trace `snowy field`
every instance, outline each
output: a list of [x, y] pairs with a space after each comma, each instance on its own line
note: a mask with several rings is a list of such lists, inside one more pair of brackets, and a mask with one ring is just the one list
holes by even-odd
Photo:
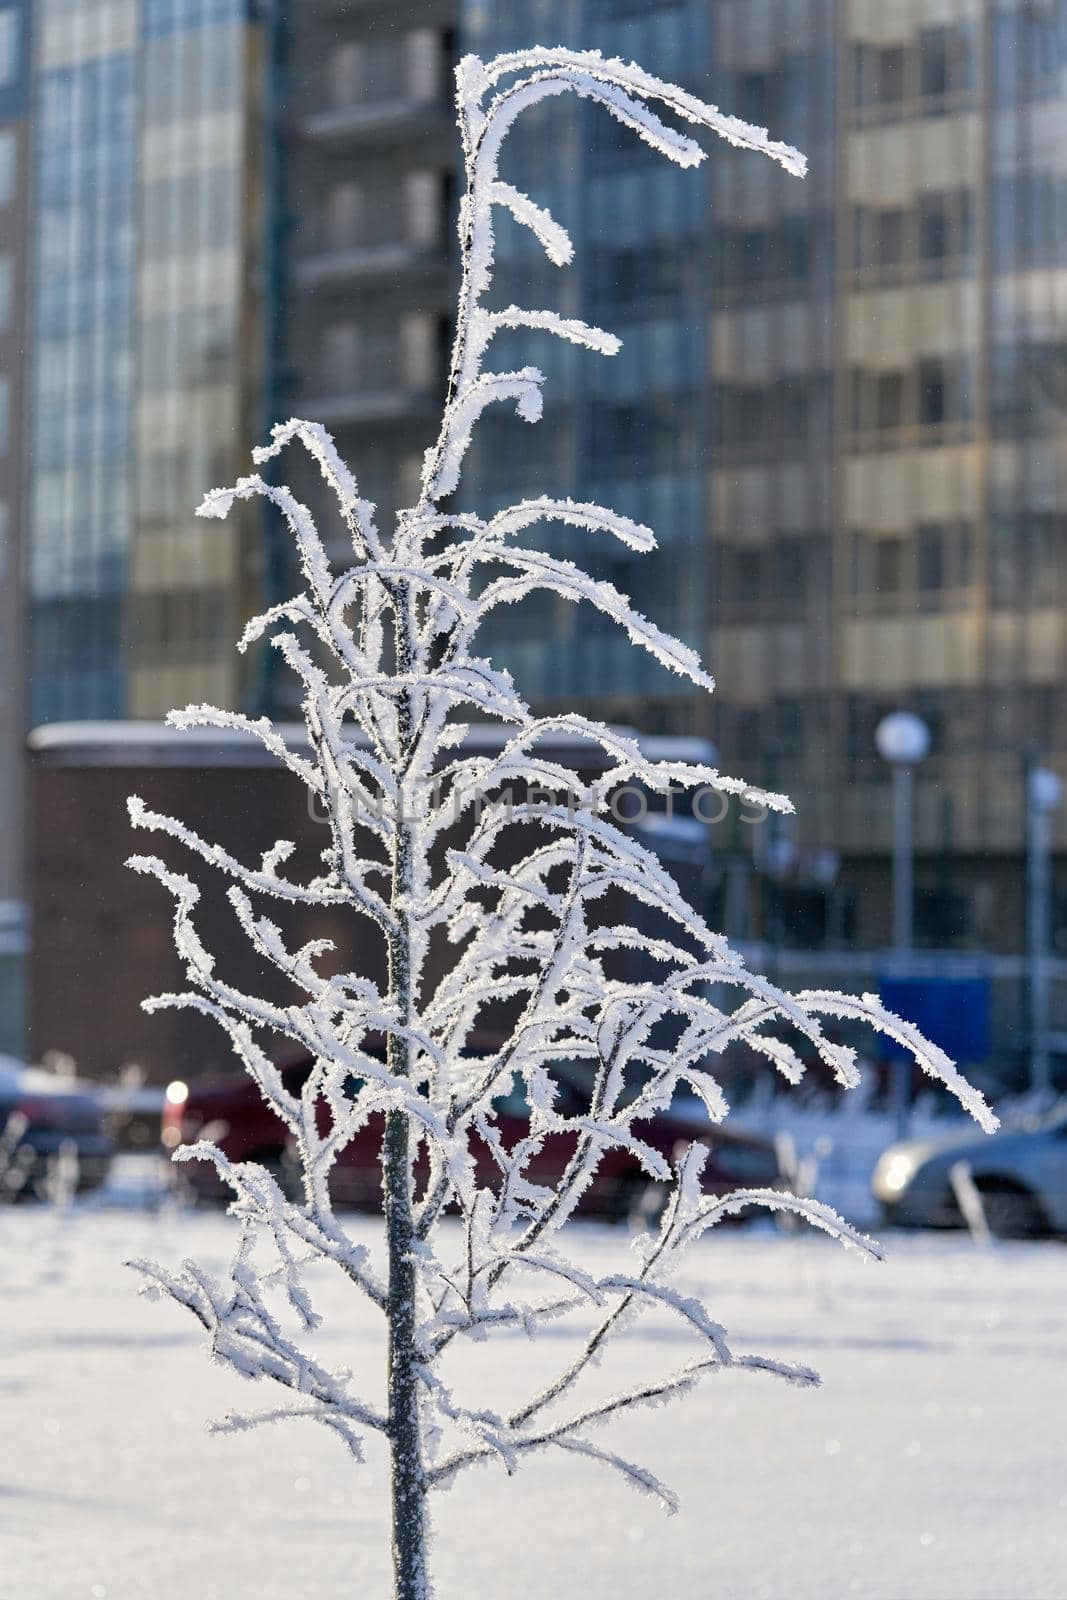
[[[682, 1511], [672, 1519], [594, 1463], [541, 1454], [509, 1482], [497, 1468], [477, 1469], [435, 1500], [434, 1566], [440, 1600], [641, 1600], [653, 1596], [705, 1600], [1049, 1600], [1067, 1598], [1067, 1251], [1055, 1244], [1005, 1245], [983, 1252], [962, 1239], [891, 1238], [888, 1263], [866, 1262], [827, 1240], [766, 1231], [721, 1230], [687, 1258], [688, 1286], [703, 1288], [737, 1348], [817, 1365], [825, 1386], [805, 1393], [760, 1375], [724, 1374], [673, 1407], [639, 1415], [596, 1437], [645, 1463], [682, 1493]], [[349, 1600], [388, 1594], [384, 1457], [356, 1466], [326, 1431], [302, 1422], [243, 1436], [208, 1438], [204, 1423], [235, 1405], [255, 1408], [274, 1399], [208, 1364], [194, 1323], [173, 1304], [143, 1301], [121, 1259], [131, 1253], [225, 1261], [233, 1224], [219, 1214], [79, 1212], [69, 1219], [29, 1208], [0, 1213], [0, 1594], [8, 1600]], [[572, 1334], [558, 1331], [535, 1346], [510, 1334], [466, 1349], [450, 1376], [465, 1396], [477, 1382], [494, 1406], [561, 1362]], [[326, 1360], [376, 1372], [382, 1361], [372, 1314], [342, 1295], [322, 1307], [353, 1310], [344, 1329], [331, 1319], [320, 1344]], [[689, 1350], [677, 1333], [648, 1321], [628, 1336], [626, 1371], [668, 1371], [682, 1365]], [[600, 1268], [626, 1249], [622, 1232], [588, 1228], [577, 1249]], [[601, 1386], [619, 1378], [618, 1365], [597, 1377]]]

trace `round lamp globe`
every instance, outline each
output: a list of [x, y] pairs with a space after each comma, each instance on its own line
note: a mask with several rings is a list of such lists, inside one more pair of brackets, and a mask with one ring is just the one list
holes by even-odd
[[910, 766], [920, 763], [928, 754], [931, 741], [930, 730], [924, 721], [913, 713], [902, 711], [889, 714], [880, 721], [875, 732], [875, 741], [878, 752], [891, 765]]

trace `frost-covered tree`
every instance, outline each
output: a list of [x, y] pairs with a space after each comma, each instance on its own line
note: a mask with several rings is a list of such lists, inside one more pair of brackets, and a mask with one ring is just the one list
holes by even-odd
[[[790, 1083], [803, 1069], [783, 1033], [802, 1036], [844, 1087], [857, 1081], [853, 1051], [823, 1035], [821, 1017], [854, 1019], [893, 1035], [988, 1128], [995, 1119], [945, 1056], [870, 996], [786, 992], [754, 973], [687, 904], [657, 859], [590, 802], [576, 775], [544, 752], [550, 735], [593, 741], [608, 765], [601, 792], [635, 781], [653, 791], [706, 784], [787, 811], [790, 803], [707, 768], [646, 760], [635, 741], [579, 716], [534, 717], [511, 678], [478, 654], [478, 631], [491, 613], [540, 589], [599, 610], [653, 658], [707, 692], [714, 686], [693, 652], [653, 627], [615, 588], [540, 550], [527, 536], [551, 521], [648, 552], [653, 532], [602, 506], [543, 496], [485, 518], [441, 509], [456, 488], [473, 427], [488, 405], [509, 400], [527, 423], [541, 416], [543, 375], [533, 367], [494, 372], [485, 362], [500, 329], [539, 329], [609, 356], [620, 347], [613, 335], [546, 310], [490, 309], [496, 209], [509, 211], [561, 266], [572, 258], [570, 239], [549, 213], [497, 176], [502, 139], [525, 106], [570, 91], [597, 102], [667, 159], [692, 167], [704, 152], [651, 106], [804, 174], [799, 153], [635, 67], [591, 53], [542, 48], [459, 64], [457, 100], [467, 179], [459, 220], [462, 271], [448, 389], [439, 434], [426, 456], [419, 499], [384, 536], [324, 429], [298, 420], [276, 427], [260, 463], [297, 444], [313, 455], [355, 552], [351, 566], [334, 572], [309, 511], [286, 489], [255, 475], [207, 495], [199, 514], [225, 518], [237, 497], [267, 496], [286, 518], [301, 557], [303, 591], [248, 624], [240, 648], [266, 637], [301, 682], [308, 745], [290, 745], [269, 722], [199, 705], [171, 715], [173, 725], [241, 729], [258, 739], [317, 799], [331, 830], [321, 873], [309, 882], [285, 867], [294, 846], [281, 840], [254, 866], [131, 798], [133, 825], [170, 836], [230, 881], [228, 901], [252, 947], [303, 997], [291, 1005], [237, 990], [218, 972], [196, 929], [197, 885], [153, 856], [131, 860], [170, 890], [188, 990], [147, 1001], [148, 1007], [192, 1007], [217, 1021], [298, 1151], [302, 1193], [292, 1199], [261, 1165], [232, 1163], [210, 1143], [176, 1151], [176, 1159], [211, 1159], [233, 1191], [240, 1238], [225, 1282], [190, 1262], [177, 1272], [139, 1261], [151, 1287], [188, 1307], [208, 1331], [214, 1358], [289, 1392], [281, 1405], [221, 1422], [223, 1431], [294, 1416], [331, 1427], [358, 1458], [368, 1433], [382, 1436], [391, 1458], [395, 1592], [399, 1600], [426, 1600], [426, 1497], [472, 1464], [497, 1462], [510, 1475], [532, 1450], [569, 1451], [608, 1465], [672, 1506], [670, 1490], [599, 1442], [598, 1426], [626, 1410], [682, 1395], [711, 1371], [754, 1367], [804, 1385], [818, 1381], [812, 1371], [735, 1351], [704, 1305], [670, 1287], [678, 1256], [726, 1215], [751, 1206], [785, 1208], [865, 1252], [877, 1248], [822, 1205], [767, 1188], [714, 1197], [701, 1186], [706, 1147], [697, 1142], [668, 1164], [642, 1132], [682, 1085], [700, 1097], [716, 1123], [728, 1109], [709, 1063], [735, 1040], [765, 1055]], [[594, 1275], [562, 1254], [560, 1235], [611, 1147], [626, 1149], [670, 1198], [635, 1260], [609, 1275]], [[484, 1396], [450, 1393], [440, 1360], [455, 1343], [518, 1328], [530, 1336], [566, 1316], [587, 1319], [556, 1375], [512, 1411], [493, 1411]], [[382, 1315], [385, 1405], [359, 1394], [360, 1374], [326, 1368], [309, 1350], [318, 1319], [308, 1284], [308, 1266], [330, 1264]], [[693, 1361], [604, 1402], [583, 1399], [583, 1383], [611, 1338], [653, 1307], [679, 1318], [702, 1348]], [[330, 1200], [331, 1166], [373, 1116], [382, 1116], [383, 1259], [353, 1240]], [[269, 901], [344, 914], [385, 946], [388, 980], [332, 969], [328, 939], [295, 947], [262, 909]], [[289, 1093], [267, 1046], [281, 1035], [306, 1051], [314, 1065], [300, 1094]], [[587, 1063], [589, 1104], [578, 1117], [557, 1108], [556, 1065]], [[509, 1145], [499, 1134], [496, 1102], [519, 1079], [529, 1108], [525, 1135]], [[536, 1156], [548, 1137], [567, 1140], [566, 1166], [554, 1188], [536, 1182]], [[556, 795], [486, 810], [480, 798], [516, 782]], [[465, 740], [465, 715], [506, 730], [499, 750]], [[507, 1033], [488, 1054], [473, 1041], [509, 1005]], [[440, 976], [426, 958], [435, 940], [451, 953]]]

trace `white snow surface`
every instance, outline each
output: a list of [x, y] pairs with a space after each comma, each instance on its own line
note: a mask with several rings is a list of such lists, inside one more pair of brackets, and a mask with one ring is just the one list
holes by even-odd
[[[738, 1347], [818, 1367], [824, 1387], [800, 1391], [757, 1373], [722, 1372], [677, 1404], [619, 1420], [595, 1436], [599, 1443], [640, 1459], [681, 1493], [682, 1511], [671, 1519], [603, 1467], [558, 1451], [525, 1460], [511, 1481], [497, 1465], [474, 1470], [432, 1501], [436, 1600], [638, 1600], [650, 1595], [727, 1600], [1059, 1600], [1067, 1595], [1066, 1252], [1056, 1243], [975, 1248], [965, 1237], [889, 1237], [887, 1263], [868, 1261], [818, 1236], [785, 1237], [770, 1226], [716, 1231], [689, 1253], [677, 1287], [704, 1298]], [[216, 1213], [0, 1212], [0, 1593], [8, 1600], [336, 1600], [388, 1594], [387, 1461], [373, 1436], [362, 1467], [323, 1429], [299, 1422], [240, 1436], [208, 1437], [204, 1425], [229, 1409], [273, 1399], [203, 1360], [204, 1337], [178, 1305], [144, 1303], [124, 1256], [196, 1257], [221, 1271], [232, 1248], [236, 1223]], [[468, 1378], [492, 1404], [521, 1394], [561, 1364], [578, 1330], [561, 1326], [533, 1341], [505, 1331], [451, 1353], [446, 1378], [460, 1395]], [[372, 1396], [381, 1392], [380, 1316], [360, 1294], [323, 1277], [322, 1358], [351, 1363]], [[683, 1364], [691, 1349], [674, 1324], [648, 1316], [621, 1340], [595, 1381], [604, 1391]], [[575, 1259], [593, 1273], [618, 1269], [626, 1255], [622, 1231], [590, 1226], [574, 1230]], [[372, 1247], [381, 1225], [370, 1219], [350, 1225]]]

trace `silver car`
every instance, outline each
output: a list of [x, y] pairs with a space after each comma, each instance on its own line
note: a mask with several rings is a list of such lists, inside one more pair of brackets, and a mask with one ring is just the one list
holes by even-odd
[[985, 1137], [968, 1131], [947, 1139], [906, 1141], [889, 1147], [875, 1166], [871, 1187], [888, 1223], [901, 1226], [961, 1227], [963, 1219], [952, 1172], [962, 1162], [964, 1183], [968, 1175], [979, 1194], [989, 1231], [1001, 1237], [1032, 1237], [1052, 1233], [1067, 1234], [1067, 1109], [1061, 1109], [1038, 1124]]

